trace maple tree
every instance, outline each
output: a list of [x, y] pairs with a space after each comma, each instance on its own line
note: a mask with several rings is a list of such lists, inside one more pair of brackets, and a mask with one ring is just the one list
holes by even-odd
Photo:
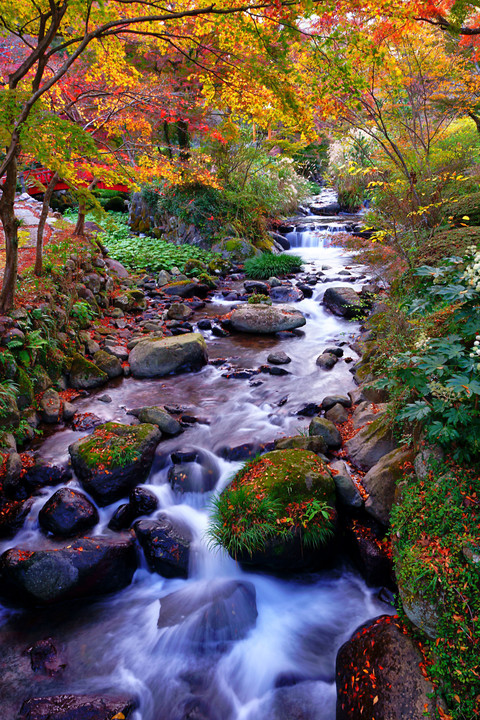
[[[6, 262], [0, 305], [0, 312], [8, 309], [13, 305], [17, 267], [17, 227], [14, 211], [14, 202], [20, 153], [24, 148], [40, 162], [52, 137], [58, 142], [73, 148], [80, 147], [75, 158], [73, 152], [61, 170], [62, 176], [68, 175], [68, 169], [78, 171], [81, 160], [91, 154], [98, 156], [98, 148], [85, 153], [88, 132], [72, 124], [68, 116], [52, 113], [52, 104], [58, 103], [62, 83], [70, 79], [70, 74], [82, 57], [88, 58], [90, 80], [96, 82], [101, 78], [114, 89], [113, 94], [128, 90], [133, 78], [140, 79], [141, 72], [131, 61], [131, 49], [141, 39], [151, 56], [161, 56], [166, 45], [205, 73], [197, 82], [204, 82], [204, 75], [214, 75], [219, 83], [230, 82], [216, 65], [231, 66], [242, 59], [241, 53], [233, 60], [231, 38], [236, 36], [238, 46], [248, 47], [254, 34], [258, 46], [262, 35], [280, 22], [294, 24], [301, 4], [288, 0], [277, 2], [264, 0], [233, 4], [228, 2], [206, 5], [186, 1], [167, 11], [159, 2], [135, 2], [120, 0], [98, 5], [88, 0], [44, 0], [39, 3], [24, 0], [13, 7], [4, 5], [0, 14], [0, 26], [5, 37], [2, 55], [6, 57], [3, 69], [5, 84], [0, 94], [3, 123], [1, 128], [2, 142], [6, 149], [0, 164], [0, 176], [3, 180], [0, 215], [5, 234]], [[161, 153], [145, 153], [140, 167], [147, 171], [158, 163]], [[109, 122], [115, 117], [110, 98]], [[215, 44], [204, 41], [215, 37]], [[50, 160], [49, 166], [60, 171]], [[72, 144], [73, 134], [78, 142]]]

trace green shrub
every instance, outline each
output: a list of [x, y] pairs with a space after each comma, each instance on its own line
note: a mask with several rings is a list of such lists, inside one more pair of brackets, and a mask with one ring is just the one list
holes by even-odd
[[269, 253], [265, 253], [256, 256], [245, 261], [245, 272], [248, 277], [255, 279], [267, 279], [274, 276], [276, 277], [300, 271], [302, 264], [302, 260], [299, 256], [283, 254], [275, 255]]
[[413, 474], [408, 477], [401, 493], [401, 502], [394, 507], [392, 517], [392, 532], [396, 570], [403, 596], [423, 602], [435, 609], [437, 640], [422, 638], [429, 662], [428, 669], [429, 676], [438, 683], [455, 720], [477, 717], [480, 712], [480, 543], [479, 539], [480, 507], [478, 500], [478, 473], [476, 469], [461, 467], [448, 462], [432, 468], [425, 479], [420, 480]]
[[270, 297], [266, 295], [259, 293], [258, 294], [254, 294], [249, 297], [248, 299], [248, 303], [251, 304], [259, 304], [272, 305], [272, 301]]

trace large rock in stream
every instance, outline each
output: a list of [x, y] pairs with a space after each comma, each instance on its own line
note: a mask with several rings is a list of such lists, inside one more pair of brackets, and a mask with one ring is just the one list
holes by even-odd
[[434, 700], [428, 696], [433, 693], [434, 687], [423, 677], [420, 667], [423, 657], [411, 638], [405, 635], [395, 619], [389, 616], [382, 616], [376, 620], [360, 628], [351, 639], [342, 646], [338, 654], [336, 671], [337, 699], [336, 720], [419, 720], [425, 716], [425, 709], [428, 717], [436, 717]]
[[132, 426], [111, 422], [97, 427], [92, 435], [82, 438], [68, 447], [72, 463], [76, 474], [86, 491], [90, 493], [99, 505], [105, 506], [127, 495], [133, 487], [147, 479], [153, 460], [156, 448], [161, 438], [161, 432], [155, 425], [143, 424]]
[[230, 318], [232, 326], [236, 331], [257, 334], [274, 334], [277, 332], [291, 330], [302, 327], [306, 324], [305, 318], [300, 311], [285, 305], [244, 304], [234, 309]]
[[178, 628], [182, 638], [197, 646], [203, 647], [227, 643], [242, 639], [255, 624], [257, 615], [255, 586], [251, 583], [236, 580], [218, 581], [194, 584], [164, 597], [160, 600], [160, 613], [158, 621], [158, 628]]
[[99, 520], [99, 515], [95, 506], [82, 492], [69, 488], [61, 488], [49, 499], [41, 509], [38, 516], [39, 524], [43, 530], [59, 537], [70, 537], [84, 533], [93, 527]]
[[72, 542], [68, 545], [63, 544], [35, 550], [19, 546], [8, 550], [0, 556], [0, 593], [6, 599], [22, 605], [48, 605], [79, 598], [102, 595], [118, 591], [130, 584], [137, 565], [134, 536], [129, 533], [114, 538], [100, 537], [83, 538]]
[[65, 694], [56, 696], [31, 698], [23, 703], [17, 720], [111, 720], [115, 718], [123, 720], [130, 718], [137, 704], [135, 699], [127, 696], [87, 695], [79, 695]]
[[350, 287], [334, 287], [326, 289], [323, 299], [323, 304], [334, 314], [348, 319], [357, 318], [365, 313], [365, 303], [355, 291]]
[[136, 344], [129, 356], [129, 361], [132, 373], [136, 377], [156, 377], [163, 376], [173, 373], [198, 370], [208, 362], [207, 345], [201, 333], [188, 333], [184, 335], [162, 338], [153, 338], [142, 340]]
[[161, 515], [155, 520], [140, 520], [135, 523], [134, 527], [137, 538], [144, 552], [148, 564], [151, 570], [165, 577], [187, 577], [190, 554], [190, 543], [191, 539], [187, 531], [173, 524], [166, 515]]

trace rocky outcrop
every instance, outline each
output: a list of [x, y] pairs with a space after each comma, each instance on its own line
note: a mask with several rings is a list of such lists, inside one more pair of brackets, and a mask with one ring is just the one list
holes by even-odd
[[396, 620], [389, 616], [382, 616], [376, 620], [360, 628], [351, 639], [342, 646], [338, 654], [336, 668], [337, 700], [336, 720], [363, 720], [376, 718], [382, 720], [420, 720], [427, 712], [431, 717], [435, 717], [435, 702], [431, 697], [435, 688], [423, 676], [420, 667], [423, 657], [411, 638], [404, 633]]
[[155, 338], [143, 340], [137, 343], [130, 354], [129, 361], [132, 373], [136, 377], [157, 377], [179, 372], [198, 370], [208, 362], [207, 347], [203, 336], [199, 333], [189, 333], [184, 335], [159, 339]]
[[234, 309], [230, 318], [233, 329], [237, 331], [255, 334], [273, 334], [277, 332], [295, 329], [304, 326], [306, 322], [305, 318], [301, 312], [287, 306], [275, 305], [277, 306], [270, 306], [262, 304], [246, 304]]
[[392, 430], [385, 418], [381, 416], [369, 424], [364, 426], [353, 438], [346, 442], [345, 447], [347, 454], [356, 467], [363, 471], [368, 471], [385, 455], [393, 451], [396, 447], [396, 443], [393, 436]]
[[161, 439], [161, 434], [157, 427], [150, 424], [144, 424], [129, 426], [116, 423], [107, 423], [96, 428], [93, 434], [77, 441], [68, 447], [75, 473], [88, 493], [93, 497], [98, 504], [104, 506], [127, 495], [134, 486], [145, 481], [151, 468], [156, 447]]
[[386, 528], [390, 523], [390, 515], [394, 502], [397, 482], [405, 472], [405, 463], [413, 463], [414, 455], [412, 451], [399, 448], [383, 456], [368, 472], [363, 478], [362, 483], [369, 496], [365, 504], [366, 511]]
[[124, 588], [130, 583], [136, 568], [136, 556], [134, 538], [131, 534], [114, 538], [99, 537], [76, 540], [67, 546], [63, 545], [35, 550], [19, 546], [8, 550], [0, 557], [1, 594], [5, 599], [24, 605], [48, 605], [68, 600], [112, 593]]

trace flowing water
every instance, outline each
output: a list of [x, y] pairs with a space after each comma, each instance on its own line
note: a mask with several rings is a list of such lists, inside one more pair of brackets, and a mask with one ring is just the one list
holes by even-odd
[[[158, 496], [161, 511], [189, 528], [193, 538], [189, 579], [166, 579], [149, 572], [143, 560], [130, 588], [89, 605], [33, 612], [2, 610], [3, 681], [0, 686], [2, 718], [14, 717], [25, 697], [63, 693], [132, 692], [140, 699], [134, 720], [332, 720], [335, 716], [335, 657], [339, 647], [363, 621], [392, 610], [377, 599], [375, 588], [369, 588], [352, 568], [344, 566], [326, 572], [282, 578], [244, 571], [223, 552], [210, 549], [206, 536], [211, 496], [222, 491], [241, 464], [222, 459], [222, 448], [269, 441], [303, 431], [310, 420], [297, 414], [306, 403], [320, 402], [326, 394], [346, 393], [355, 386], [347, 362], [341, 361], [328, 373], [315, 365], [316, 357], [330, 344], [344, 344], [344, 357], [358, 358], [349, 345], [360, 328], [328, 313], [319, 302], [328, 285], [350, 284], [358, 290], [365, 281], [365, 269], [330, 243], [335, 231], [353, 219], [332, 218], [330, 229], [326, 218], [307, 217], [288, 235], [293, 247], [306, 261], [306, 273], [319, 275], [312, 297], [297, 304], [308, 319], [302, 332], [287, 339], [241, 335], [219, 338], [205, 331], [210, 359], [225, 358], [224, 364], [206, 366], [201, 372], [152, 380], [124, 380], [108, 388], [111, 404], [99, 401], [106, 389], [76, 403], [78, 410], [92, 412], [105, 420], [134, 421], [127, 409], [156, 404], [181, 407], [201, 420], [178, 437], [161, 443], [147, 486]], [[254, 627], [234, 642], [227, 628], [223, 637], [201, 625], [197, 609], [202, 598], [211, 602], [232, 581], [254, 586], [258, 616]], [[170, 451], [187, 446], [199, 449], [217, 479], [213, 492], [175, 494], [167, 480]], [[52, 637], [67, 665], [57, 677], [33, 676], [24, 650], [44, 637]], [[284, 350], [292, 359], [286, 376], [256, 375], [249, 380], [224, 377], [234, 368], [259, 368], [273, 348]], [[35, 547], [48, 542], [39, 534], [36, 514], [56, 488], [45, 488], [17, 537], [2, 544], [1, 550], [17, 545]], [[54, 433], [39, 447], [43, 456], [58, 463], [67, 458], [67, 445], [85, 433], [65, 429]], [[172, 607], [165, 598], [178, 590], [172, 602], [178, 619], [157, 628], [160, 607]], [[197, 318], [223, 314], [233, 307], [219, 295]], [[118, 503], [100, 511], [100, 522], [93, 534], [109, 533], [107, 524]], [[338, 275], [348, 266], [351, 276]], [[249, 621], [240, 615], [234, 622]]]

